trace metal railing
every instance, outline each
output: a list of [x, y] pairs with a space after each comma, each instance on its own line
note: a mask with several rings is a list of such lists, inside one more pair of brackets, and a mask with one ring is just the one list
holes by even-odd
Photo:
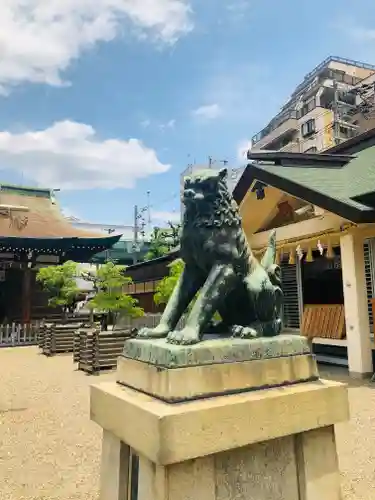
[[297, 110], [288, 110], [290, 111], [285, 111], [276, 115], [266, 127], [252, 137], [252, 142], [254, 145], [281, 125], [290, 119], [297, 119]]

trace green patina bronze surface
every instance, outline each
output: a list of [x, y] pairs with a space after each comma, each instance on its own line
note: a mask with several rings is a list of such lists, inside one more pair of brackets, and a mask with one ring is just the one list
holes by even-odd
[[[226, 181], [227, 169], [216, 171], [211, 169], [196, 172], [191, 176], [185, 178], [183, 196], [185, 210], [182, 228], [180, 256], [185, 261], [185, 268], [173, 292], [157, 327], [153, 329], [145, 327], [138, 332], [138, 338], [166, 338], [167, 343], [184, 345], [195, 344], [201, 341], [204, 333], [216, 333], [227, 335], [229, 331], [234, 338], [253, 338], [278, 335], [282, 328], [281, 316], [282, 300], [280, 269], [275, 263], [276, 247], [275, 232], [271, 235], [268, 248], [261, 262], [256, 259], [252, 253], [241, 225], [238, 207], [228, 189]], [[188, 315], [184, 329], [176, 330], [178, 322], [198, 292], [198, 297]], [[222, 321], [214, 323], [213, 318], [217, 311]]]
[[123, 356], [129, 358], [165, 368], [177, 368], [202, 365], [248, 361], [281, 357], [286, 357], [304, 354], [311, 354], [307, 338], [292, 334], [278, 336], [273, 338], [239, 339], [228, 338], [222, 339], [204, 340], [197, 344], [188, 346], [183, 349], [179, 346], [168, 343], [165, 339], [157, 339], [148, 340], [130, 339], [125, 342]]

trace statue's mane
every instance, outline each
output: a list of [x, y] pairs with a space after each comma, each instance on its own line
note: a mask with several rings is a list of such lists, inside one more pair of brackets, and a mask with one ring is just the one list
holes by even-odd
[[241, 226], [241, 220], [238, 207], [230, 192], [224, 179], [219, 181], [219, 187], [216, 198], [212, 201], [207, 201], [210, 205], [210, 210], [202, 214], [197, 208], [197, 205], [192, 205], [185, 208], [183, 225], [199, 227], [215, 227], [219, 228], [224, 226], [237, 227]]

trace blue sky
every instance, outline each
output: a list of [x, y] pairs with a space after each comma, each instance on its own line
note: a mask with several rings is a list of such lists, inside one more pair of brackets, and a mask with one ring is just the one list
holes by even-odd
[[116, 0], [15, 0], [0, 3], [0, 180], [61, 189], [58, 198], [67, 213], [88, 221], [108, 223], [132, 223], [133, 205], [145, 206], [149, 190], [154, 225], [179, 211], [179, 174], [191, 160], [204, 165], [209, 155], [218, 160], [227, 159], [232, 166], [243, 164], [240, 153], [253, 134], [261, 129], [284, 102], [305, 74], [330, 54], [375, 63], [375, 2], [368, 0], [333, 0], [310, 3], [292, 0]]

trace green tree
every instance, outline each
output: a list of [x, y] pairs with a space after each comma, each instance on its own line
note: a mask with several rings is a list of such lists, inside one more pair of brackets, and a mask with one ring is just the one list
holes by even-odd
[[124, 292], [124, 287], [132, 282], [130, 277], [125, 276], [124, 272], [126, 268], [125, 266], [117, 265], [112, 262], [108, 262], [98, 268], [97, 272], [83, 271], [80, 276], [86, 280], [92, 282], [95, 295], [88, 303], [88, 307], [93, 310], [95, 309], [104, 314], [104, 320], [101, 327], [106, 330], [108, 322], [115, 324], [118, 313], [126, 314], [132, 317], [138, 317], [143, 316], [144, 312], [142, 308], [138, 307], [138, 300], [125, 293]]
[[148, 251], [143, 259], [146, 261], [161, 257], [167, 254], [170, 250], [170, 243], [168, 242], [168, 238], [164, 230], [158, 227], [154, 227], [151, 235], [149, 247]]
[[73, 312], [78, 299], [79, 291], [76, 280], [78, 264], [72, 261], [67, 261], [64, 264], [40, 268], [35, 279], [41, 283], [44, 290], [48, 291], [51, 296], [48, 303], [52, 307], [61, 306], [66, 316], [68, 312]]
[[168, 220], [167, 225], [168, 223], [168, 228], [166, 231], [166, 238], [167, 238], [170, 245], [171, 250], [172, 249], [179, 246], [180, 242], [181, 232], [181, 225], [182, 224], [178, 223], [175, 224]]
[[[177, 259], [168, 265], [169, 270], [169, 274], [162, 279], [156, 287], [156, 291], [153, 298], [156, 305], [168, 304], [167, 303], [177, 283], [179, 278], [183, 271], [185, 265], [182, 259]], [[219, 321], [221, 316], [216, 312], [214, 315], [214, 320]], [[191, 309], [198, 295], [198, 293], [191, 303], [188, 310], [192, 310]]]
[[154, 227], [151, 237], [148, 251], [144, 257], [144, 261], [146, 261], [161, 257], [169, 253], [173, 249], [179, 246], [180, 240], [181, 224], [175, 224], [168, 220], [168, 228], [164, 228]]
[[169, 274], [162, 279], [157, 286], [156, 291], [154, 295], [154, 300], [155, 304], [159, 305], [167, 303], [176, 285], [179, 278], [183, 271], [184, 267], [184, 263], [182, 259], [177, 259], [168, 265], [169, 270]]

